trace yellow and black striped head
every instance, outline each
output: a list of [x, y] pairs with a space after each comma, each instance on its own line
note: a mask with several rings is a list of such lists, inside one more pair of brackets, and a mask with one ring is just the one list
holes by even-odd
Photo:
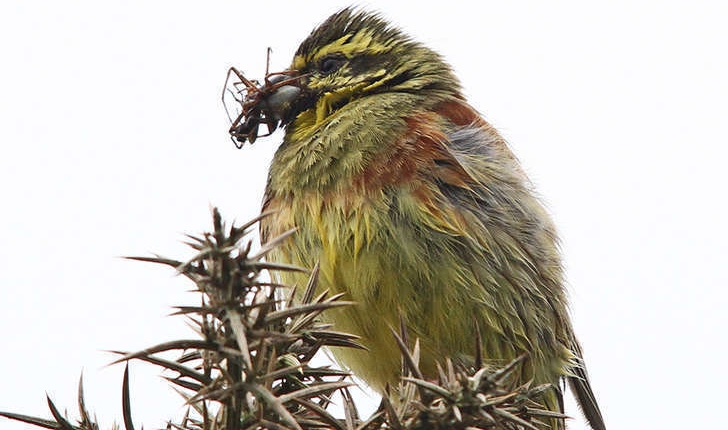
[[251, 92], [252, 96], [244, 101], [244, 111], [231, 128], [231, 134], [239, 141], [254, 140], [258, 124], [265, 123], [272, 129], [279, 125], [291, 126], [300, 130], [314, 131], [335, 113], [354, 100], [386, 93], [408, 94], [434, 102], [450, 98], [462, 99], [459, 83], [448, 64], [437, 53], [417, 42], [376, 14], [347, 8], [332, 15], [312, 32], [299, 46], [289, 70], [272, 74], [274, 78], [266, 80], [266, 85]]
[[293, 100], [286, 100], [284, 112], [278, 112], [277, 116], [286, 124], [303, 115], [307, 122], [319, 123], [352, 100], [385, 92], [426, 93], [440, 97], [454, 96], [459, 97], [460, 85], [450, 68], [437, 53], [417, 42], [376, 14], [347, 8], [335, 13], [314, 30], [299, 46], [286, 77], [298, 76], [298, 92]]

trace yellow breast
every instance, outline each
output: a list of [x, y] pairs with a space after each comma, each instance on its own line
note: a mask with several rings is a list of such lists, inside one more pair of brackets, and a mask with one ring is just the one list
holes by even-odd
[[[358, 335], [370, 352], [345, 349], [334, 351], [334, 355], [346, 366], [376, 389], [383, 390], [386, 383], [397, 382], [401, 356], [388, 327], [399, 327], [400, 315], [405, 319], [412, 338], [420, 338], [428, 360], [421, 365], [425, 374], [435, 374], [435, 360], [451, 353], [473, 355], [473, 324], [471, 318], [456, 318], [444, 323], [450, 312], [474, 314], [476, 305], [462, 285], [468, 282], [468, 268], [457, 262], [454, 253], [447, 251], [446, 234], [441, 233], [440, 245], [435, 234], [431, 241], [423, 240], [415, 226], [418, 222], [403, 212], [407, 206], [417, 207], [404, 192], [396, 196], [396, 205], [387, 197], [376, 200], [370, 198], [353, 201], [342, 196], [329, 196], [325, 199], [315, 195], [298, 196], [291, 200], [271, 202], [267, 207], [277, 212], [264, 220], [264, 227], [273, 236], [295, 226], [299, 228], [295, 235], [273, 253], [272, 259], [309, 268], [320, 262], [319, 291], [327, 289], [333, 293], [345, 292], [347, 299], [358, 303], [353, 307], [329, 312], [327, 318], [335, 325], [335, 329]], [[305, 275], [285, 273], [282, 280], [290, 284], [305, 285]], [[376, 357], [377, 366], [371, 366], [372, 357]]]

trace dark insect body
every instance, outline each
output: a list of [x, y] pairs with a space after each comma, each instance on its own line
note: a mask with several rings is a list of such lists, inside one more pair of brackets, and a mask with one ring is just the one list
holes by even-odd
[[[258, 136], [259, 125], [266, 124], [268, 132], [260, 137], [271, 135], [278, 127], [283, 119], [281, 114], [287, 106], [281, 101], [290, 99], [290, 92], [299, 92], [297, 85], [302, 76], [298, 75], [291, 77], [296, 71], [269, 72], [270, 49], [269, 49], [265, 76], [263, 86], [258, 81], [246, 78], [243, 73], [233, 66], [228, 70], [222, 95], [222, 100], [232, 124], [229, 129], [229, 133], [236, 147], [240, 150], [246, 141], [254, 143]], [[233, 120], [228, 111], [224, 96], [227, 92], [231, 93], [236, 103], [240, 104], [241, 110], [237, 117]], [[238, 78], [237, 82], [232, 83], [233, 90], [227, 87], [232, 73]]]

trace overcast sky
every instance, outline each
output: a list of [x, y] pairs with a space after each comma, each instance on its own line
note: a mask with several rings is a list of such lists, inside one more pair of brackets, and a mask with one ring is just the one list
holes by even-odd
[[[172, 305], [195, 303], [189, 284], [163, 267], [121, 260], [117, 256], [156, 253], [181, 258], [190, 255], [179, 243], [184, 232], [201, 232], [209, 227], [209, 205], [217, 205], [228, 219], [247, 220], [258, 214], [268, 164], [280, 138], [279, 134], [237, 151], [227, 136], [228, 123], [219, 98], [227, 68], [234, 64], [251, 77], [262, 77], [267, 46], [273, 47], [272, 69], [286, 68], [298, 43], [325, 17], [349, 3], [336, 1], [296, 2], [4, 1], [0, 7], [0, 122], [2, 153], [0, 160], [0, 328], [2, 335], [0, 410], [48, 416], [45, 391], [74, 417], [77, 377], [84, 370], [88, 404], [106, 425], [120, 420], [121, 366], [103, 367], [113, 359], [107, 349], [135, 350], [175, 337], [190, 336], [182, 319], [166, 317]], [[469, 101], [506, 136], [553, 214], [562, 236], [575, 328], [583, 344], [591, 378], [609, 428], [707, 428], [716, 426], [725, 404], [728, 262], [726, 192], [728, 37], [725, 8], [717, 2], [602, 2], [600, 6], [577, 2], [405, 2], [371, 1], [366, 4], [445, 56], [461, 78]], [[181, 402], [151, 365], [133, 363], [132, 399], [137, 426], [153, 429], [182, 414]], [[0, 429], [26, 428], [0, 419]], [[586, 428], [580, 418], [570, 428]], [[572, 403], [567, 413], [580, 416]]]

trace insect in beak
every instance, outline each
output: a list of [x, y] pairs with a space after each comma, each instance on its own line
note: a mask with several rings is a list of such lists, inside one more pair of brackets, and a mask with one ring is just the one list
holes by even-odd
[[[260, 125], [265, 124], [268, 132], [261, 137], [270, 135], [279, 127], [291, 105], [301, 93], [300, 81], [303, 76], [294, 70], [269, 73], [267, 69], [262, 86], [258, 81], [247, 79], [244, 74], [232, 66], [228, 71], [222, 96], [222, 100], [231, 123], [229, 133], [236, 147], [240, 149], [246, 141], [253, 143], [259, 137], [258, 130]], [[234, 100], [240, 107], [240, 112], [233, 121], [229, 112], [225, 98], [227, 94], [231, 94]], [[239, 79], [228, 87], [231, 75], [235, 75]], [[268, 61], [270, 57], [270, 48], [268, 54]]]

